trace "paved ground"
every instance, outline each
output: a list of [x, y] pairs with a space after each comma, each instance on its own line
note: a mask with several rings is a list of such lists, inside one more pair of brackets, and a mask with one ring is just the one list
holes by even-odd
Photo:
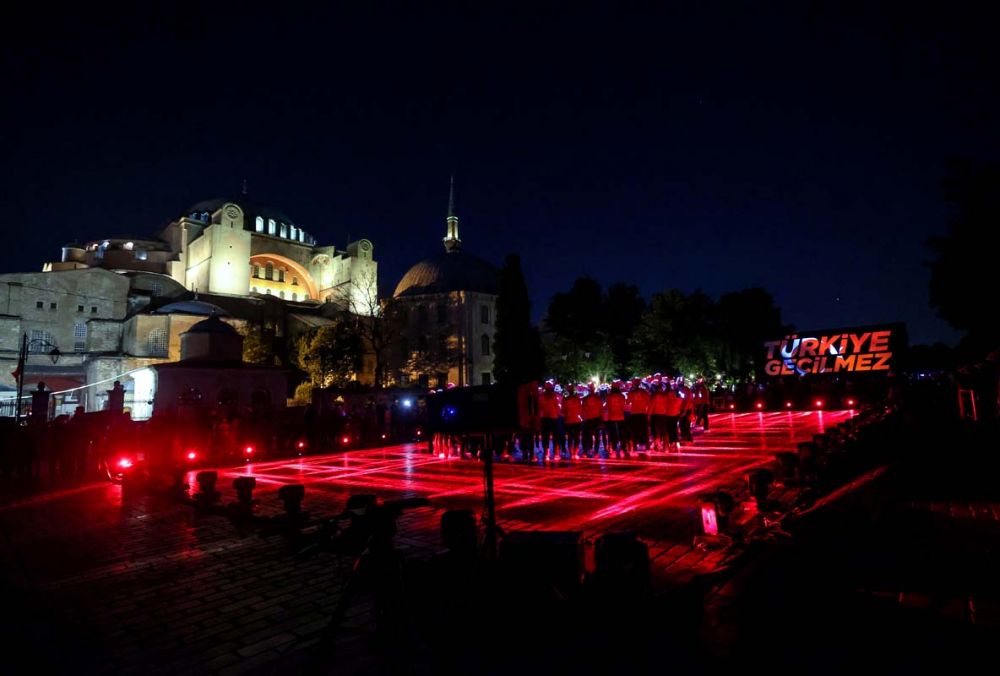
[[[40, 667], [50, 672], [201, 674], [269, 673], [272, 664], [312, 648], [324, 630], [350, 573], [350, 561], [326, 553], [298, 563], [280, 538], [260, 538], [253, 528], [238, 528], [225, 518], [196, 514], [192, 509], [157, 497], [122, 495], [121, 487], [98, 483], [52, 487], [7, 497], [0, 507], [0, 523], [4, 592], [9, 602], [5, 638], [38, 651]], [[716, 565], [719, 557], [692, 546], [701, 524], [696, 497], [706, 490], [722, 488], [744, 496], [743, 471], [772, 463], [773, 455], [850, 416], [846, 411], [716, 415], [711, 434], [696, 434], [696, 443], [679, 454], [638, 458], [547, 462], [531, 466], [497, 463], [495, 473], [499, 520], [506, 530], [577, 530], [589, 538], [613, 530], [635, 530], [650, 546], [656, 590], [672, 589]], [[232, 501], [231, 478], [245, 474], [257, 476], [262, 515], [278, 514], [277, 489], [288, 482], [306, 485], [305, 508], [320, 516], [338, 513], [351, 493], [372, 492], [384, 500], [412, 496], [429, 497], [432, 506], [407, 512], [400, 520], [397, 545], [413, 557], [427, 557], [440, 549], [439, 526], [441, 511], [455, 507], [482, 509], [481, 464], [473, 461], [441, 458], [418, 452], [416, 446], [399, 446], [254, 465], [222, 472], [223, 501]], [[340, 651], [335, 671], [362, 671], [373, 659], [361, 643]], [[363, 605], [352, 608], [344, 626], [361, 630], [371, 622]], [[796, 494], [778, 489], [771, 497], [788, 500]]]

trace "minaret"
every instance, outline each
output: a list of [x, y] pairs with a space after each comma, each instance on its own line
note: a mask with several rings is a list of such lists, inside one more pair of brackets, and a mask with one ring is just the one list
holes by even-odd
[[452, 175], [451, 180], [447, 221], [447, 235], [444, 239], [445, 248], [449, 253], [459, 251], [461, 246], [461, 241], [458, 234], [458, 219], [455, 208], [454, 185], [454, 179]]

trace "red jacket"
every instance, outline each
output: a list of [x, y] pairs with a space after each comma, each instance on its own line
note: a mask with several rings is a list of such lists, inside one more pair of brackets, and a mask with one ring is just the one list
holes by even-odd
[[650, 397], [650, 415], [667, 415], [667, 410], [668, 394], [663, 391], [656, 391]]
[[538, 397], [540, 418], [559, 418], [560, 407], [558, 397], [555, 392], [547, 391], [541, 393]]
[[629, 400], [631, 404], [631, 414], [640, 415], [648, 414], [648, 411], [650, 403], [650, 394], [645, 390], [640, 388], [634, 390], [630, 393]]
[[626, 401], [624, 395], [619, 392], [610, 392], [607, 396], [606, 408], [607, 408], [609, 421], [623, 421]]
[[599, 395], [595, 393], [591, 393], [583, 399], [584, 418], [588, 420], [601, 418], [604, 404]]
[[680, 415], [682, 408], [683, 400], [681, 399], [676, 391], [669, 391], [665, 393], [666, 399], [666, 415], [675, 417]]
[[565, 417], [565, 424], [573, 424], [582, 422], [583, 401], [580, 397], [571, 395], [564, 399], [563, 406], [563, 410]]

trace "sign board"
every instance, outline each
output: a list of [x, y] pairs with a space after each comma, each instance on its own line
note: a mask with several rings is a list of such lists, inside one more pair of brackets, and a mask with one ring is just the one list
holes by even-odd
[[764, 345], [764, 372], [768, 376], [844, 375], [861, 373], [885, 374], [894, 369], [898, 370], [908, 345], [905, 324], [894, 324], [800, 332], [787, 335], [779, 340], [766, 341]]

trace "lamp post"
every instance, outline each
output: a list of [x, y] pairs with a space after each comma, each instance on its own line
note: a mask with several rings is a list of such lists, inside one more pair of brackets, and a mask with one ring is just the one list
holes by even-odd
[[22, 335], [22, 341], [18, 359], [18, 364], [16, 372], [18, 376], [18, 382], [15, 415], [15, 424], [20, 424], [21, 402], [25, 373], [25, 367], [28, 354], [30, 349], [35, 346], [49, 347], [52, 348], [49, 355], [54, 365], [57, 363], [61, 353], [57, 347], [46, 340], [38, 338], [29, 340], [27, 333]]

